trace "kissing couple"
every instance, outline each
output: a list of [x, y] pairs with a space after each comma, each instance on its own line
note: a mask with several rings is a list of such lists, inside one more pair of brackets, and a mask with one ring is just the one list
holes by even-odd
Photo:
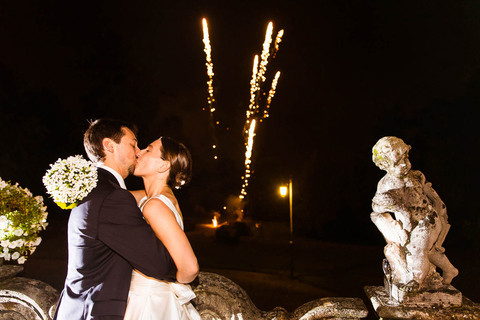
[[[118, 120], [100, 119], [91, 123], [84, 136], [84, 146], [89, 159], [97, 164], [98, 184], [71, 212], [68, 223], [68, 267], [66, 280], [53, 319], [62, 320], [138, 320], [142, 319], [157, 320], [163, 319], [174, 320], [201, 319], [190, 300], [196, 297], [189, 285], [198, 275], [199, 269], [196, 257], [184, 232], [181, 211], [177, 200], [172, 190], [189, 182], [192, 174], [191, 155], [184, 145], [168, 138], [158, 138], [141, 151], [137, 145], [137, 126]], [[131, 191], [126, 190], [124, 179], [131, 174], [143, 178], [145, 190]]]

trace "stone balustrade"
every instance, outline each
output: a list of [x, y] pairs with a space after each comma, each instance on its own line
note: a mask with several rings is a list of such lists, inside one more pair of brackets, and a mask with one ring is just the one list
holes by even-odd
[[[196, 282], [191, 285], [197, 297], [192, 301], [204, 320], [308, 320], [335, 319], [350, 320], [367, 318], [368, 313], [367, 309], [361, 298], [326, 297], [307, 302], [292, 312], [289, 312], [280, 306], [268, 311], [262, 311], [257, 308], [243, 289], [235, 283], [227, 278], [214, 273], [200, 272]], [[52, 318], [59, 295], [58, 291], [46, 283], [38, 280], [15, 276], [23, 270], [23, 266], [9, 265], [0, 266], [0, 320], [48, 320]], [[377, 316], [383, 319], [480, 319], [480, 305], [471, 301], [464, 296], [462, 306], [446, 307], [417, 307], [402, 305], [393, 307], [384, 304], [382, 299], [386, 295], [384, 287], [366, 286], [365, 291], [372, 304]]]
[[257, 309], [244, 290], [229, 279], [214, 273], [200, 272], [198, 279], [198, 284], [193, 285], [194, 292], [197, 296], [193, 302], [204, 320], [215, 320], [219, 319], [226, 320], [291, 320], [338, 319], [361, 319], [366, 317], [368, 313], [367, 309], [363, 302], [360, 298], [324, 298], [311, 301], [306, 303], [290, 313], [280, 306], [270, 311], [262, 311]]
[[[229, 279], [214, 273], [200, 272], [198, 279], [192, 286], [197, 296], [193, 302], [204, 320], [258, 320], [262, 319], [277, 320], [295, 320], [334, 319], [357, 319], [366, 318], [368, 311], [360, 298], [323, 298], [306, 303], [291, 313], [287, 312], [284, 308], [278, 307], [270, 311], [258, 310], [244, 290]], [[52, 318], [59, 295], [58, 291], [42, 281], [14, 276], [24, 269], [20, 266], [0, 266], [0, 320], [48, 320]]]
[[46, 283], [38, 280], [14, 276], [23, 270], [23, 266], [11, 265], [0, 266], [0, 320], [47, 320], [52, 318], [55, 307], [59, 297], [59, 293], [52, 287]]

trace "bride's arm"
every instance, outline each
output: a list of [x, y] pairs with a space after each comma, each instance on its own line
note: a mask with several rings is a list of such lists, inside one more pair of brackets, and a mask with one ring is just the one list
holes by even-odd
[[140, 201], [146, 195], [145, 190], [129, 190], [130, 193], [135, 197], [137, 204], [138, 206]]
[[160, 200], [156, 199], [151, 199], [143, 209], [143, 213], [146, 220], [150, 225], [157, 236], [162, 242], [172, 257], [177, 268], [177, 281], [181, 283], [190, 283], [195, 279], [199, 271], [198, 261], [188, 240], [185, 234], [176, 221], [174, 213]]

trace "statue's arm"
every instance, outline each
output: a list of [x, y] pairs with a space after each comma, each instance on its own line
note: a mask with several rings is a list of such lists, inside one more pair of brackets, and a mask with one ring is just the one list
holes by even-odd
[[442, 219], [444, 223], [447, 223], [448, 218], [447, 213], [446, 206], [437, 193], [433, 188], [431, 183], [429, 182], [425, 182], [424, 186], [424, 190], [425, 194], [432, 204], [432, 206], [437, 212]]
[[371, 220], [377, 227], [384, 237], [387, 243], [397, 243], [403, 246], [406, 242], [408, 238], [407, 232], [403, 228], [402, 223], [392, 218], [391, 214], [388, 212], [384, 212], [382, 213], [373, 211], [371, 214]]
[[383, 189], [382, 181], [378, 184], [378, 189], [376, 194], [372, 200], [372, 207], [373, 211], [371, 214], [371, 220], [377, 227], [384, 237], [388, 244], [389, 243], [394, 242], [403, 245], [406, 243], [408, 236], [402, 222], [393, 218], [392, 213], [405, 215], [405, 210], [402, 205], [398, 205], [402, 202], [398, 200], [398, 195], [395, 195], [393, 191]]

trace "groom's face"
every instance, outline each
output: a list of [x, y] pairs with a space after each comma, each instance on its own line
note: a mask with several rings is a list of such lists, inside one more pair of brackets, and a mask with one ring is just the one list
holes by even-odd
[[121, 139], [120, 143], [115, 145], [115, 150], [114, 154], [115, 156], [115, 160], [119, 167], [120, 174], [124, 179], [130, 174], [134, 172], [135, 168], [137, 153], [140, 151], [137, 145], [137, 140], [134, 134], [130, 129], [126, 128], [122, 128], [124, 135]]

